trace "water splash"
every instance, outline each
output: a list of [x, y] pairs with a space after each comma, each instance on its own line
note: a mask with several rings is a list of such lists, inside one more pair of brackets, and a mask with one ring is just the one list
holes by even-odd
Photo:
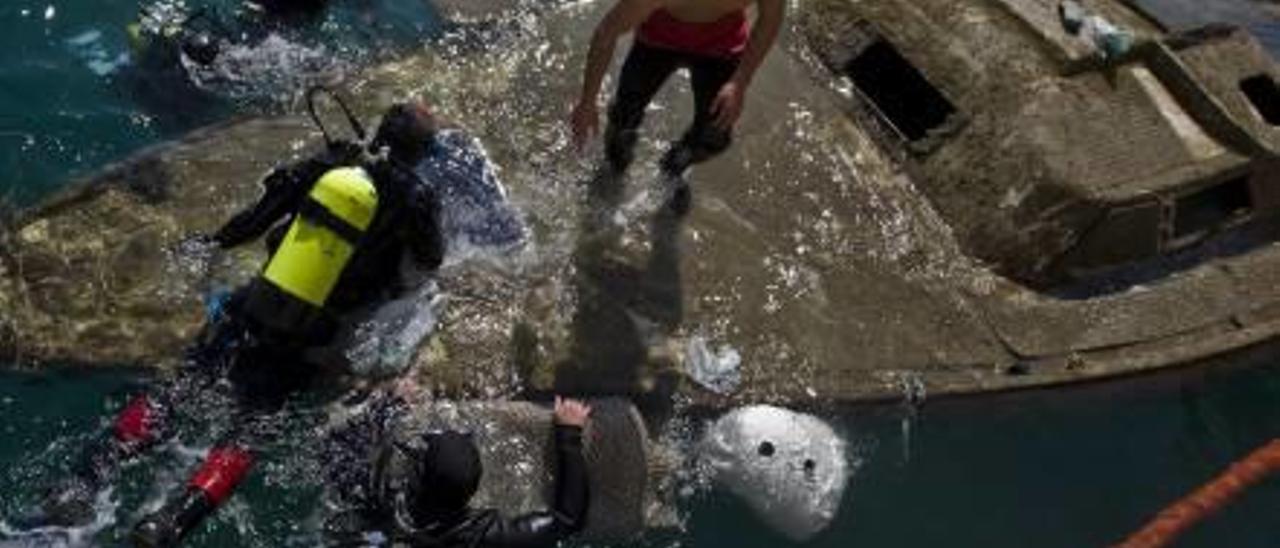
[[351, 69], [354, 64], [324, 46], [309, 46], [294, 42], [273, 32], [260, 42], [251, 45], [224, 43], [221, 53], [211, 65], [204, 66], [194, 62], [186, 56], [182, 56], [182, 64], [198, 87], [224, 97], [251, 101], [265, 98], [280, 104], [287, 103], [300, 91], [317, 84], [334, 82]]
[[112, 52], [104, 41], [102, 32], [96, 29], [90, 29], [65, 40], [66, 46], [78, 57], [83, 60], [88, 68], [98, 76], [108, 76], [129, 62], [129, 56], [127, 52], [121, 51]]
[[16, 527], [4, 520], [0, 520], [0, 541], [7, 542], [11, 541], [18, 542], [22, 546], [33, 548], [86, 548], [99, 545], [94, 539], [97, 535], [115, 524], [117, 511], [121, 505], [114, 495], [114, 489], [107, 489], [98, 493], [93, 504], [93, 521], [86, 525], [69, 527], [59, 526], [43, 526], [26, 529]]

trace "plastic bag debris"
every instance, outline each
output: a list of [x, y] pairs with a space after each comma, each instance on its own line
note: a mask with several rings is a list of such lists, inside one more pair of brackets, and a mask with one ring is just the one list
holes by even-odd
[[700, 385], [719, 394], [726, 394], [734, 392], [741, 382], [740, 355], [736, 350], [727, 345], [721, 345], [717, 352], [712, 352], [706, 340], [700, 336], [694, 336], [689, 342], [686, 348], [686, 369], [691, 378]]
[[435, 329], [447, 300], [434, 283], [429, 283], [399, 299], [390, 301], [381, 306], [366, 320], [355, 326], [351, 343], [344, 353], [350, 371], [359, 376], [381, 378], [398, 375], [408, 369], [419, 346]]

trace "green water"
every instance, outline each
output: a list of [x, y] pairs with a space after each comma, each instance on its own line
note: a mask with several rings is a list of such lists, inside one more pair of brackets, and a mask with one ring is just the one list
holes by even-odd
[[[816, 410], [835, 423], [855, 448], [859, 463], [836, 523], [811, 546], [1099, 546], [1120, 539], [1158, 509], [1252, 449], [1280, 434], [1280, 352], [1269, 348], [1238, 358], [1232, 371], [1194, 372], [1094, 388], [922, 405]], [[55, 190], [68, 176], [88, 171], [139, 148], [235, 111], [271, 108], [218, 99], [206, 110], [173, 109], [162, 99], [171, 94], [129, 79], [123, 25], [135, 16], [136, 3], [113, 0], [15, 1], [0, 6], [0, 163], [6, 168], [0, 194], [26, 202]], [[61, 475], [90, 433], [101, 430], [132, 389], [147, 379], [139, 373], [63, 370], [45, 373], [0, 372], [0, 517], [28, 508], [40, 489]], [[311, 443], [322, 434], [315, 415], [294, 414], [239, 496], [189, 543], [193, 546], [307, 546], [315, 544], [317, 456]], [[763, 527], [732, 497], [697, 490], [681, 504], [687, 530], [657, 533], [636, 543], [647, 546], [774, 547], [789, 544]], [[128, 469], [120, 482], [113, 524], [94, 539], [101, 545], [115, 545], [144, 508], [182, 478], [208, 440], [198, 436]], [[1280, 546], [1280, 482], [1262, 485], [1187, 536], [1185, 546]], [[380, 3], [396, 24], [382, 36], [405, 38], [432, 25], [431, 12], [413, 0]], [[339, 29], [317, 31], [357, 42], [369, 34]]]

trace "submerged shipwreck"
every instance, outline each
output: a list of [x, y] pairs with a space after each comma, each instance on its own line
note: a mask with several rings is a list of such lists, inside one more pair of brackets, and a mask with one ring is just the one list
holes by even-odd
[[[1174, 32], [1125, 2], [1084, 1], [1088, 16], [1107, 21], [1117, 42], [1102, 43], [1068, 29], [1058, 2], [1045, 0], [800, 0], [794, 3], [786, 49], [775, 52], [752, 91], [739, 140], [729, 155], [694, 170], [695, 208], [687, 220], [637, 213], [656, 188], [643, 171], [632, 175], [615, 223], [594, 212], [582, 182], [588, 169], [569, 160], [560, 117], [565, 97], [572, 97], [592, 7], [570, 6], [547, 14], [522, 38], [537, 46], [460, 58], [424, 53], [356, 74], [346, 88], [369, 119], [394, 99], [422, 92], [489, 147], [517, 206], [530, 218], [531, 250], [506, 264], [460, 260], [445, 270], [440, 284], [452, 298], [436, 335], [418, 351], [416, 375], [442, 393], [485, 397], [553, 391], [631, 395], [649, 406], [678, 391], [710, 403], [897, 400], [905, 393], [963, 394], [1082, 381], [1194, 363], [1275, 339], [1280, 330], [1280, 69], [1247, 33], [1224, 26]], [[138, 153], [7, 219], [0, 244], [0, 355], [3, 362], [172, 365], [201, 324], [201, 288], [242, 282], [261, 261], [259, 247], [237, 251], [206, 269], [174, 250], [186, 234], [209, 231], [256, 195], [255, 182], [274, 164], [316, 149], [319, 134], [300, 116], [229, 120]], [[716, 341], [741, 352], [741, 385], [729, 395], [712, 394], [689, 380], [689, 340]]]

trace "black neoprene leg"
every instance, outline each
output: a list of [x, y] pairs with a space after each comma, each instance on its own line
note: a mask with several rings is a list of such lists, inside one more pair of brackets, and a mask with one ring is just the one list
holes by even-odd
[[605, 133], [605, 152], [611, 167], [618, 172], [625, 170], [633, 160], [633, 150], [638, 138], [638, 130], [643, 120], [646, 108], [656, 93], [679, 65], [680, 57], [677, 53], [648, 46], [637, 42], [632, 47], [621, 70], [617, 89], [608, 114], [608, 122]]
[[711, 108], [718, 93], [725, 83], [734, 75], [739, 60], [708, 57], [693, 57], [689, 64], [694, 98], [694, 119], [680, 140], [676, 142], [663, 158], [662, 167], [665, 172], [672, 175], [681, 175], [691, 165], [702, 162], [723, 152], [730, 146], [732, 139], [731, 132], [717, 128], [714, 124]]

